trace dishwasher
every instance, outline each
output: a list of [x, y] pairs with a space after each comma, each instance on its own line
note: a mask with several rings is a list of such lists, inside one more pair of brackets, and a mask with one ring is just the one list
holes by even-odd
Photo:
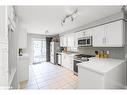
[[58, 65], [61, 66], [62, 66], [62, 56], [59, 52], [58, 54]]

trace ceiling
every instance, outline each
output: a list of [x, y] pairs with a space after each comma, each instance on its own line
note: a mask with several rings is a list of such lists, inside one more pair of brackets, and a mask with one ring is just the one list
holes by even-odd
[[[47, 35], [53, 35], [61, 33], [83, 25], [91, 22], [96, 20], [110, 15], [121, 11], [121, 6], [18, 6], [16, 7], [17, 15], [18, 15], [21, 27], [25, 28], [26, 29], [28, 33], [40, 34], [44, 34], [45, 36], [46, 31], [48, 31]], [[72, 13], [77, 7], [78, 11], [78, 12], [75, 17], [73, 22], [68, 19], [67, 20], [63, 27], [61, 25], [61, 20], [68, 14]]]

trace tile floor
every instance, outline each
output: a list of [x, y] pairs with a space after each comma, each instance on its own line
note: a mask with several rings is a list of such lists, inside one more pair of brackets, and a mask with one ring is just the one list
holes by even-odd
[[23, 89], [76, 89], [77, 87], [77, 78], [78, 80], [77, 76], [74, 75], [73, 72], [65, 68], [60, 66], [54, 65], [48, 62], [44, 62], [44, 63], [34, 65], [30, 65], [29, 68], [29, 81], [24, 81], [20, 83], [20, 88]]

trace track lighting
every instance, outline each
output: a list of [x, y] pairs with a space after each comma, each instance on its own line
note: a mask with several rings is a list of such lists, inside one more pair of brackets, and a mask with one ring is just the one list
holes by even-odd
[[61, 26], [63, 26], [63, 24], [67, 21], [65, 20], [70, 19], [70, 21], [74, 21], [74, 17], [73, 17], [76, 13], [77, 15], [78, 9], [77, 9], [72, 13], [67, 15], [63, 18], [61, 22]]

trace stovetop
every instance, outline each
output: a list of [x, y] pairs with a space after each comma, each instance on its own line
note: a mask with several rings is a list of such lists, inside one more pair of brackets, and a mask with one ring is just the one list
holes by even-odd
[[80, 55], [75, 55], [75, 58], [74, 59], [84, 62], [85, 61], [89, 61], [89, 58], [94, 57], [96, 57], [94, 55], [90, 55], [82, 54], [78, 54]]
[[93, 55], [88, 55], [84, 54], [80, 54], [78, 55], [74, 55], [79, 58], [85, 57], [89, 58], [92, 57], [96, 57]]

